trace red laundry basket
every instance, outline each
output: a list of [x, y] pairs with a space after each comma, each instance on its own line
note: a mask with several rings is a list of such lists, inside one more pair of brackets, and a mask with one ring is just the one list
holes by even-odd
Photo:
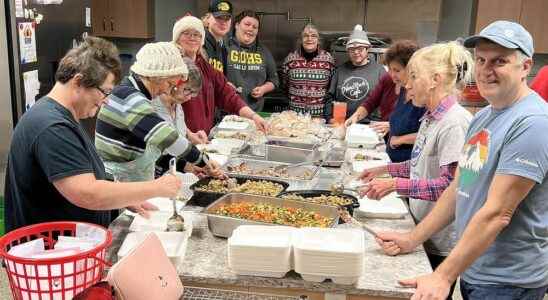
[[[98, 282], [102, 277], [105, 265], [111, 265], [105, 262], [106, 249], [112, 244], [112, 233], [105, 228], [95, 224], [67, 221], [35, 224], [17, 229], [6, 234], [0, 240], [0, 255], [7, 273], [13, 297], [17, 300], [22, 299], [38, 299], [43, 300], [64, 299], [71, 299], [80, 292]], [[46, 249], [52, 249], [57, 241], [58, 236], [75, 236], [77, 223], [94, 227], [105, 231], [106, 240], [90, 250], [66, 257], [41, 259], [30, 259], [13, 256], [7, 253], [11, 247], [43, 237]]]

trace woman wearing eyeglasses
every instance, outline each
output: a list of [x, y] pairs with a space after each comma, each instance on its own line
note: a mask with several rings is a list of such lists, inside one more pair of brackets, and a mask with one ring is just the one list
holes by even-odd
[[383, 66], [375, 62], [369, 61], [368, 54], [368, 49], [372, 46], [366, 34], [361, 25], [356, 25], [346, 45], [347, 53], [349, 57], [349, 61], [338, 67], [332, 79], [328, 94], [326, 98], [325, 116], [328, 122], [333, 118], [333, 102], [344, 102], [347, 106], [345, 120], [349, 118], [358, 108], [378, 83], [382, 75], [386, 73]]
[[155, 178], [155, 163], [161, 155], [168, 155], [200, 167], [205, 167], [213, 177], [222, 175], [217, 164], [209, 161], [207, 155], [201, 152], [187, 140], [184, 134], [180, 134], [174, 125], [160, 117], [153, 107], [152, 100], [164, 94], [171, 95], [184, 88], [185, 82], [188, 78], [188, 70], [175, 45], [168, 42], [148, 43], [140, 49], [136, 56], [136, 61], [131, 67], [131, 72], [118, 86], [114, 88], [108, 102], [102, 107], [98, 115], [96, 128], [95, 143], [98, 152], [104, 161], [106, 170], [118, 181], [137, 181]]
[[186, 119], [186, 124], [188, 128], [187, 136], [195, 143], [203, 143], [207, 142], [207, 135], [214, 125], [215, 111], [222, 110], [227, 113], [234, 114], [253, 120], [257, 128], [262, 131], [266, 131], [266, 122], [260, 116], [250, 109], [229, 83], [223, 74], [212, 67], [209, 63], [203, 49], [205, 38], [205, 30], [201, 20], [193, 16], [185, 16], [175, 23], [173, 29], [173, 41], [180, 49], [180, 56], [188, 57], [200, 70], [202, 78], [202, 84], [200, 93], [190, 101], [186, 102], [182, 104]]
[[318, 117], [323, 118], [325, 105], [324, 101], [335, 66], [334, 60], [330, 53], [321, 49], [319, 33], [317, 27], [312, 24], [307, 24], [301, 32], [298, 45], [298, 49], [288, 55], [285, 60], [282, 66], [282, 85], [289, 98], [289, 105], [291, 110], [302, 113], [307, 113], [314, 117]]
[[[177, 130], [180, 135], [189, 137], [187, 127], [185, 123], [185, 115], [181, 105], [186, 102], [197, 96], [201, 89], [202, 85], [202, 79], [200, 71], [190, 58], [184, 57], [183, 59], [188, 70], [187, 81], [179, 86], [174, 88], [170, 94], [163, 94], [152, 99], [152, 105], [156, 113], [163, 119], [171, 124]], [[164, 154], [156, 161], [156, 176], [160, 176], [169, 170], [169, 165], [170, 155]], [[203, 169], [187, 163], [181, 158], [177, 163], [177, 169], [186, 172], [191, 172], [199, 176], [204, 176]]]

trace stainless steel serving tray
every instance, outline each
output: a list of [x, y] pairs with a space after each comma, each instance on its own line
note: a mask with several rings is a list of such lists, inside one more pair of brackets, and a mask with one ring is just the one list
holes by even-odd
[[204, 213], [207, 216], [209, 228], [213, 235], [221, 237], [230, 237], [235, 229], [241, 225], [278, 225], [276, 224], [259, 222], [219, 215], [214, 213], [220, 206], [243, 202], [252, 203], [264, 203], [281, 207], [293, 207], [316, 212], [325, 217], [333, 218], [333, 220], [329, 227], [335, 227], [338, 223], [339, 219], [339, 215], [336, 207], [320, 205], [316, 204], [279, 198], [244, 194], [233, 193], [225, 195], [205, 208]]
[[[248, 173], [242, 173], [227, 170], [229, 166], [235, 166], [244, 163], [253, 171], [259, 171], [282, 165], [289, 165], [289, 163], [276, 162], [258, 158], [252, 158], [245, 156], [236, 156], [230, 157], [226, 164], [223, 166], [223, 170], [229, 175], [244, 175], [255, 179], [278, 180], [287, 181], [290, 185], [289, 190], [302, 189], [312, 189], [319, 179], [320, 167], [316, 166], [304, 166], [287, 169], [289, 177], [283, 177], [260, 175], [255, 175]], [[301, 177], [306, 171], [310, 172], [311, 176], [307, 178], [299, 179], [295, 177]]]

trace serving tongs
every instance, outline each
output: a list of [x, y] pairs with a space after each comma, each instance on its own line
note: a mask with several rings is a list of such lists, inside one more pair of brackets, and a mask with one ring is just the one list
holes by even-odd
[[311, 165], [320, 164], [324, 161], [322, 160], [318, 160], [314, 161], [309, 161], [298, 163], [287, 165], [279, 165], [274, 167], [273, 170], [277, 172], [282, 172], [280, 171], [286, 170], [290, 168], [301, 167], [299, 166]]
[[330, 186], [330, 191], [334, 194], [341, 194], [345, 192], [343, 191], [349, 191], [353, 192], [358, 193], [360, 188], [368, 186], [368, 183], [352, 187], [347, 187], [341, 182], [337, 183], [335, 183]]
[[350, 214], [346, 208], [346, 207], [339, 205], [338, 208], [338, 212], [341, 219], [346, 223], [354, 227], [357, 227], [362, 229], [370, 234], [376, 238], [380, 238], [377, 232], [369, 226], [358, 221], [350, 215]]

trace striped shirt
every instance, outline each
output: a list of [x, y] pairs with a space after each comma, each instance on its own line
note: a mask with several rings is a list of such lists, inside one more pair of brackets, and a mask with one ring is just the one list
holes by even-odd
[[141, 81], [134, 74], [124, 79], [120, 85], [114, 88], [107, 103], [102, 106], [97, 117], [95, 144], [98, 152], [104, 161], [121, 162], [127, 162], [135, 160], [144, 154], [147, 145], [153, 145], [162, 152], [167, 153], [173, 156], [183, 158], [192, 163], [202, 163], [202, 155], [196, 148], [167, 121], [160, 117], [155, 111], [151, 101], [151, 97]]

